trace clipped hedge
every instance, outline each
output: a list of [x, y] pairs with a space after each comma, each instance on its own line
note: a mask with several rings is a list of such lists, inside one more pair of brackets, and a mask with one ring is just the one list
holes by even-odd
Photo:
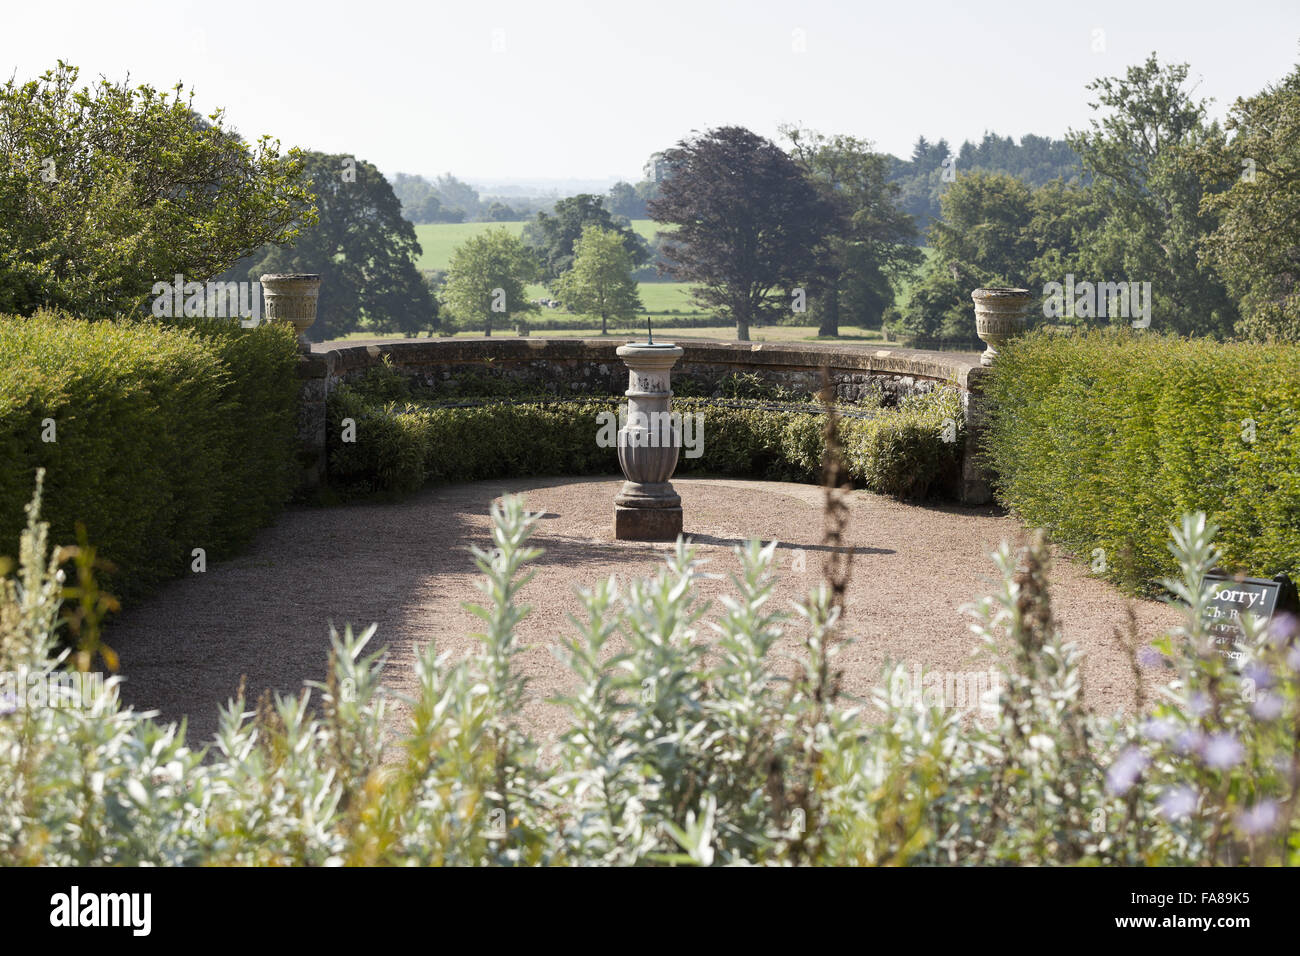
[[[542, 475], [610, 474], [619, 472], [616, 448], [597, 446], [598, 413], [618, 410], [621, 400], [613, 397], [516, 404], [498, 402], [469, 407], [382, 403], [350, 387], [340, 386], [329, 398], [329, 481], [342, 496], [409, 493], [428, 483]], [[944, 442], [944, 421], [961, 422], [956, 393], [944, 391], [906, 401], [901, 408], [876, 411], [871, 418], [841, 418], [840, 433], [851, 474], [863, 488], [900, 497], [922, 497], [940, 487], [956, 473], [959, 442]], [[678, 474], [708, 474], [787, 481], [817, 481], [821, 465], [823, 417], [815, 413], [723, 404], [700, 399], [674, 400], [675, 411], [703, 413], [703, 456], [679, 458]], [[352, 419], [355, 441], [343, 441], [347, 419]]]
[[293, 490], [296, 466], [297, 348], [289, 326], [242, 329], [234, 323], [201, 319], [170, 326], [149, 322], [87, 322], [47, 312], [28, 318], [0, 317], [0, 499], [0, 553], [15, 550], [37, 467], [46, 467], [46, 511], [55, 541], [74, 542], [76, 522], [83, 522], [99, 556], [117, 566], [107, 586], [121, 597], [133, 597], [190, 568], [193, 547], [203, 548], [209, 560], [233, 554], [281, 508]]
[[1073, 334], [1034, 333], [1001, 350], [987, 389], [992, 408], [984, 443], [988, 462], [996, 473], [995, 490], [1004, 504], [1092, 562], [1129, 587], [1148, 589], [1154, 578], [1173, 574], [1177, 567], [1166, 545], [1169, 527], [1183, 512], [1204, 511], [1222, 528], [1217, 538], [1227, 569], [1264, 577], [1300, 571], [1300, 347], [1293, 345], [1229, 345], [1108, 330]]

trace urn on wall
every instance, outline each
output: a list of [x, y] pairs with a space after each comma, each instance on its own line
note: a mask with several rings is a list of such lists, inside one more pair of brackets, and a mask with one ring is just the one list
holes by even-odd
[[315, 323], [319, 292], [322, 280], [320, 274], [263, 274], [260, 279], [265, 306], [264, 316], [268, 322], [279, 321], [287, 322], [293, 325], [297, 333], [300, 346], [310, 350], [310, 344], [305, 336], [306, 330]]
[[1032, 304], [1032, 296], [1028, 289], [996, 287], [976, 290], [971, 294], [975, 304], [976, 330], [979, 338], [988, 346], [981, 356], [981, 365], [990, 366], [996, 357], [998, 348], [1025, 331], [1028, 326], [1029, 311]]
[[680, 498], [669, 481], [676, 467], [681, 445], [680, 427], [671, 416], [670, 370], [685, 351], [676, 345], [647, 342], [623, 345], [616, 353], [629, 368], [629, 386], [625, 394], [628, 399], [626, 422], [618, 433], [618, 457], [626, 480], [615, 500], [614, 535], [617, 540], [672, 541], [682, 532], [683, 518]]

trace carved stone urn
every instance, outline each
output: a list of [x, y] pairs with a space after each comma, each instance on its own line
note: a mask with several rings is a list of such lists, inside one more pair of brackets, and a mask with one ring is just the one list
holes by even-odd
[[628, 399], [626, 423], [618, 431], [618, 458], [626, 480], [615, 500], [614, 535], [616, 540], [673, 541], [682, 533], [683, 519], [680, 498], [669, 481], [676, 468], [681, 444], [680, 426], [671, 417], [670, 369], [685, 352], [677, 345], [646, 342], [623, 345], [616, 353], [629, 368], [629, 386], [625, 394]]
[[996, 357], [998, 348], [1025, 331], [1028, 325], [1029, 310], [1032, 304], [1032, 296], [1028, 289], [994, 287], [976, 290], [971, 294], [975, 304], [976, 330], [979, 338], [988, 346], [981, 357], [981, 365], [990, 366]]
[[310, 345], [305, 336], [306, 330], [316, 321], [318, 297], [322, 279], [319, 274], [263, 274], [260, 279], [265, 306], [264, 316], [267, 322], [281, 321], [291, 323], [296, 330], [300, 346], [309, 349]]

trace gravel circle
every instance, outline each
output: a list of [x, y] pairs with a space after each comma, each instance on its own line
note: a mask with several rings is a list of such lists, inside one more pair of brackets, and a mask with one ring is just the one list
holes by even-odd
[[[429, 641], [457, 658], [474, 650], [478, 620], [461, 606], [481, 599], [467, 546], [489, 547], [489, 503], [502, 493], [525, 493], [528, 509], [544, 513], [532, 542], [546, 550], [522, 597], [533, 609], [518, 631], [531, 695], [523, 719], [541, 738], [551, 737], [565, 727], [566, 713], [547, 699], [572, 687], [569, 673], [549, 651], [559, 637], [574, 633], [566, 615], [580, 609], [574, 590], [615, 574], [622, 580], [654, 574], [672, 545], [613, 541], [612, 503], [622, 478], [498, 480], [431, 488], [397, 503], [291, 509], [260, 534], [247, 554], [174, 582], [112, 623], [104, 638], [120, 654], [124, 701], [172, 720], [188, 717], [191, 742], [211, 739], [218, 711], [245, 677], [250, 702], [266, 689], [290, 694], [325, 676], [329, 624], [379, 625], [374, 645], [390, 649], [385, 684], [412, 694], [415, 651]], [[853, 493], [847, 541], [856, 548], [845, 633], [854, 640], [839, 657], [846, 693], [865, 696], [877, 684], [886, 661], [905, 663], [909, 670], [967, 672], [988, 667], [970, 656], [977, 642], [960, 607], [990, 591], [997, 575], [989, 555], [1001, 541], [1024, 543], [1025, 527], [993, 508], [907, 504], [860, 491]], [[739, 567], [733, 549], [747, 538], [778, 539], [776, 606], [787, 607], [821, 580], [822, 489], [793, 483], [679, 478], [673, 482], [683, 501], [685, 525], [709, 571], [723, 575]], [[1065, 635], [1085, 652], [1085, 697], [1100, 712], [1133, 711], [1137, 689], [1127, 648], [1115, 634], [1130, 605], [1145, 641], [1177, 621], [1177, 612], [1162, 603], [1125, 597], [1079, 564], [1058, 556], [1052, 570], [1054, 611]], [[798, 651], [801, 630], [794, 617], [776, 649], [783, 654]], [[701, 596], [714, 597], [729, 590], [729, 581], [710, 578], [700, 585]], [[1151, 670], [1143, 682], [1155, 686], [1161, 673]]]

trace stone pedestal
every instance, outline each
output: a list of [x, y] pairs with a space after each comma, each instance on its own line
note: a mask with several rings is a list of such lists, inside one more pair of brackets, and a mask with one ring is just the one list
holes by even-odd
[[660, 509], [647, 509], [616, 506], [614, 518], [614, 536], [616, 540], [647, 541], [675, 541], [683, 532], [683, 513], [680, 506]]
[[327, 403], [330, 365], [323, 357], [304, 354], [299, 356], [297, 371], [300, 385], [297, 433], [299, 470], [297, 491], [300, 496], [308, 496], [317, 491], [325, 484], [327, 467]]
[[304, 332], [315, 322], [321, 277], [317, 274], [264, 274], [260, 277], [264, 306], [263, 315], [266, 322], [287, 322], [294, 326], [301, 352], [297, 370], [300, 387], [297, 431], [298, 495], [308, 496], [318, 491], [324, 483], [327, 464], [326, 441], [326, 400], [328, 391], [329, 371], [328, 363], [321, 356], [313, 356]]
[[676, 467], [681, 443], [680, 427], [671, 418], [670, 370], [683, 353], [683, 348], [669, 344], [630, 343], [616, 350], [629, 369], [627, 420], [618, 433], [618, 456], [626, 481], [615, 499], [614, 536], [616, 540], [670, 541], [682, 533], [683, 519], [680, 499], [669, 481]]

